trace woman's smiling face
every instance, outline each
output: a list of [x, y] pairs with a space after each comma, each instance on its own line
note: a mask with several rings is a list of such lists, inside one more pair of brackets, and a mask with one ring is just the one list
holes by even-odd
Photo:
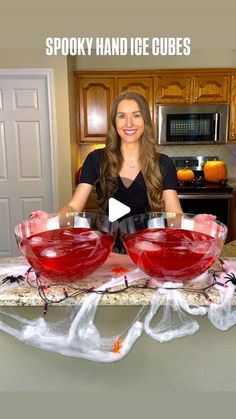
[[121, 139], [125, 142], [129, 143], [133, 143], [139, 141], [144, 131], [144, 120], [142, 115], [139, 109], [138, 103], [134, 100], [126, 99], [128, 100], [122, 100], [119, 104], [117, 108], [116, 117], [115, 122], [116, 120], [116, 128], [119, 135]]

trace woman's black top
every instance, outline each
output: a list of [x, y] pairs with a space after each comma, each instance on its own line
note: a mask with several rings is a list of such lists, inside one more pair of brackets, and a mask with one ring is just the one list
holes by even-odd
[[[120, 176], [118, 176], [118, 188], [112, 197], [130, 207], [132, 211], [127, 215], [130, 216], [136, 214], [140, 214], [148, 211], [147, 189], [141, 170], [132, 182], [129, 187], [125, 186]], [[99, 177], [100, 173], [100, 166], [102, 149], [97, 149], [88, 155], [83, 165], [79, 183], [87, 183], [93, 185]], [[160, 159], [159, 161], [163, 184], [163, 190], [170, 189], [177, 190], [177, 185], [176, 170], [173, 162], [166, 154], [160, 154]], [[101, 191], [99, 181], [96, 184], [96, 189], [98, 200], [101, 196]]]

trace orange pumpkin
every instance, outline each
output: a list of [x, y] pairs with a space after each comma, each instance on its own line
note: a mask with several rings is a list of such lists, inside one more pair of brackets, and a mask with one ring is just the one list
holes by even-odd
[[224, 161], [218, 160], [214, 160], [216, 161], [207, 161], [204, 166], [204, 175], [205, 179], [209, 182], [219, 182], [227, 179], [227, 167]]
[[179, 181], [186, 182], [190, 182], [192, 181], [194, 177], [194, 173], [191, 169], [186, 167], [187, 168], [179, 169], [177, 171], [177, 178]]

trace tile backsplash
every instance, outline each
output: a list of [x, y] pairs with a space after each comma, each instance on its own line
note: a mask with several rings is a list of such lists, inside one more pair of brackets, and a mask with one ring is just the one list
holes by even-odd
[[179, 157], [189, 156], [194, 157], [199, 155], [204, 156], [217, 156], [226, 163], [228, 171], [228, 179], [236, 179], [236, 143], [229, 143], [222, 145], [203, 145], [199, 146], [195, 145], [171, 146], [163, 146], [159, 148], [159, 151], [166, 154], [170, 157], [176, 157], [181, 156]]
[[[183, 157], [185, 156], [192, 157], [200, 155], [205, 156], [217, 156], [226, 163], [228, 170], [228, 179], [232, 179], [236, 180], [236, 143], [229, 143], [222, 145], [186, 145], [178, 146], [180, 145], [169, 146], [159, 146], [159, 152], [166, 154], [170, 157]], [[101, 144], [84, 144], [79, 147], [79, 165], [83, 165], [82, 164], [88, 153], [97, 148], [105, 146]]]

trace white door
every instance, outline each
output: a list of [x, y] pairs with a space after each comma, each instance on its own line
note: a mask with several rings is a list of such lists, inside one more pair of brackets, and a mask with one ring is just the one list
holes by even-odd
[[52, 110], [50, 101], [48, 78], [44, 75], [13, 75], [0, 74], [0, 257], [19, 255], [14, 235], [14, 226], [19, 222], [27, 218], [32, 211], [38, 209], [44, 209], [50, 212], [55, 210], [55, 193], [53, 181], [55, 177], [54, 168], [54, 155], [50, 115]]

